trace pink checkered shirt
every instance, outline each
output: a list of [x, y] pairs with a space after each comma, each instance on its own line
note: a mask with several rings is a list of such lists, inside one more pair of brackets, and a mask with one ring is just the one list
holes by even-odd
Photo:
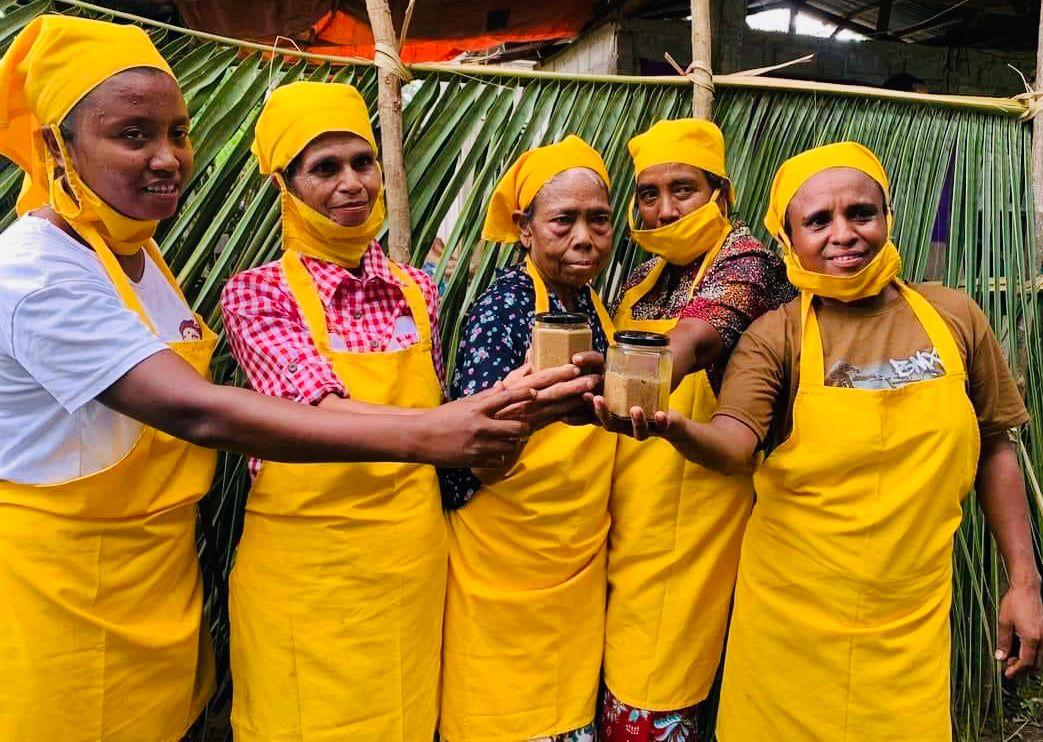
[[[231, 276], [223, 291], [221, 301], [222, 314], [231, 349], [254, 391], [306, 404], [316, 404], [329, 393], [349, 398], [351, 392], [340, 382], [327, 360], [320, 355], [306, 328], [302, 314], [291, 293], [279, 260]], [[314, 281], [324, 308], [333, 349], [354, 352], [377, 352], [407, 347], [419, 341], [418, 334], [400, 285], [389, 269], [389, 260], [375, 242], [363, 256], [361, 278], [341, 266], [305, 256], [301, 258]], [[409, 266], [403, 266], [424, 293], [433, 333], [433, 363], [441, 381], [443, 372], [438, 330], [438, 297], [436, 285], [422, 270]], [[256, 473], [258, 462], [251, 461], [251, 472]]]

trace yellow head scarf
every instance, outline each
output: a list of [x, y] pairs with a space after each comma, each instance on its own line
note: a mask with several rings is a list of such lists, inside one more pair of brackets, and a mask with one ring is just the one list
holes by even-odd
[[[735, 195], [725, 167], [725, 146], [722, 131], [710, 121], [685, 119], [659, 121], [646, 131], [629, 140], [628, 146], [637, 176], [649, 167], [669, 163], [683, 163], [714, 174], [725, 179], [728, 202], [734, 205]], [[674, 265], [688, 265], [704, 255], [718, 251], [731, 231], [732, 225], [717, 204], [718, 192], [715, 191], [708, 202], [672, 223], [661, 227], [642, 229], [637, 226], [633, 200], [628, 211], [628, 217], [631, 236], [642, 248]]]
[[[66, 16], [46, 15], [36, 18], [20, 32], [0, 62], [0, 153], [15, 162], [26, 174], [17, 206], [19, 215], [48, 203], [97, 250], [96, 240], [103, 240], [105, 248], [131, 255], [150, 239], [158, 223], [131, 219], [116, 212], [85, 185], [72, 168], [58, 126], [77, 103], [107, 78], [132, 68], [145, 67], [160, 70], [174, 77], [170, 68], [141, 28]], [[51, 129], [64, 156], [65, 176], [55, 179], [55, 164], [43, 142], [42, 129]]]
[[260, 172], [275, 177], [281, 191], [283, 248], [355, 269], [382, 225], [386, 217], [382, 189], [365, 223], [354, 227], [344, 227], [308, 206], [287, 188], [281, 173], [301, 151], [318, 136], [330, 132], [350, 132], [366, 140], [376, 153], [377, 148], [366, 104], [357, 90], [348, 84], [300, 81], [276, 89], [265, 104], [256, 125], [252, 150], [258, 160]]
[[586, 168], [594, 171], [609, 188], [610, 179], [601, 155], [578, 136], [569, 135], [561, 142], [533, 149], [522, 154], [501, 178], [491, 197], [482, 231], [482, 240], [494, 242], [515, 242], [521, 237], [519, 231], [513, 220], [513, 212], [526, 209], [544, 185], [561, 172], [576, 168]]
[[[813, 148], [786, 160], [776, 173], [771, 189], [768, 210], [764, 218], [765, 227], [783, 246], [789, 280], [798, 288], [815, 294], [848, 302], [876, 295], [898, 276], [901, 269], [901, 257], [890, 237], [892, 220], [888, 178], [882, 164], [872, 151], [857, 142], [841, 142]], [[888, 228], [887, 242], [867, 265], [853, 275], [828, 275], [807, 270], [801, 264], [785, 231], [786, 211], [791, 200], [805, 182], [813, 176], [829, 168], [851, 168], [863, 172], [879, 184], [884, 194]]]
[[632, 158], [636, 177], [648, 167], [669, 163], [680, 163], [689, 165], [714, 174], [728, 181], [727, 191], [729, 203], [735, 205], [735, 193], [726, 170], [725, 159], [725, 143], [722, 131], [712, 122], [696, 119], [660, 120], [646, 131], [632, 138], [627, 145]]

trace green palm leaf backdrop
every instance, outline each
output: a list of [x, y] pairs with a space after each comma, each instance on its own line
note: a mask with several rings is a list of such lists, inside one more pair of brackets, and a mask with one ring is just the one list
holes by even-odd
[[[1022, 382], [1035, 423], [1020, 450], [1029, 473], [1043, 465], [1043, 359], [1038, 298], [1039, 263], [1031, 225], [1030, 128], [1006, 107], [976, 107], [746, 86], [718, 88], [715, 114], [729, 141], [729, 167], [739, 195], [738, 211], [764, 239], [761, 223], [771, 177], [782, 160], [810, 146], [845, 139], [862, 141], [881, 156], [891, 175], [896, 209], [895, 238], [904, 256], [906, 278], [920, 281], [927, 270], [932, 233], [947, 169], [955, 171], [949, 234], [940, 277], [947, 285], [965, 287], [985, 309]], [[436, 271], [441, 278], [452, 255], [462, 267], [445, 276], [442, 318], [443, 343], [450, 362], [467, 305], [489, 282], [495, 269], [516, 258], [510, 245], [487, 245], [479, 240], [484, 205], [500, 174], [520, 152], [576, 132], [603, 153], [614, 182], [616, 249], [610, 267], [600, 279], [603, 296], [613, 297], [628, 273], [643, 257], [626, 237], [625, 218], [633, 178], [626, 140], [658, 119], [690, 115], [691, 89], [686, 82], [457, 71], [420, 66], [405, 91], [404, 144], [412, 213], [413, 263], [420, 265], [437, 234], [447, 244]], [[375, 113], [376, 81], [373, 67], [270, 58], [250, 49], [148, 24], [147, 28], [179, 77], [192, 117], [197, 162], [178, 216], [163, 225], [157, 239], [195, 309], [220, 332], [219, 298], [224, 281], [234, 273], [275, 258], [280, 251], [277, 192], [259, 174], [249, 151], [253, 125], [268, 88], [299, 79], [337, 80], [357, 85]], [[955, 553], [952, 662], [954, 726], [960, 739], [974, 739], [990, 717], [1001, 721], [1000, 682], [992, 656], [996, 601], [1003, 584], [1002, 566], [974, 498], [969, 498]], [[199, 548], [208, 586], [208, 607], [223, 678], [219, 697], [227, 695], [227, 625], [224, 584], [233, 561], [248, 483], [241, 457], [224, 454], [212, 492], [201, 504]], [[77, 4], [19, 0], [0, 2], [0, 45], [6, 46], [21, 27], [43, 11], [100, 15]], [[20, 178], [18, 170], [6, 162], [0, 170], [0, 228], [10, 223]], [[212, 368], [216, 381], [242, 383], [223, 342]], [[1039, 532], [1043, 501], [1037, 487], [1032, 490], [1034, 525]]]

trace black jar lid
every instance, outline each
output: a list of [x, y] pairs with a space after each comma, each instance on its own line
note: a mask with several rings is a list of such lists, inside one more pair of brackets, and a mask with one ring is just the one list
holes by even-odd
[[643, 331], [628, 331], [614, 332], [614, 342], [630, 345], [645, 347], [667, 347], [669, 344], [669, 339], [666, 335], [658, 333]]
[[542, 323], [556, 325], [570, 325], [589, 324], [589, 319], [587, 315], [583, 313], [557, 313], [545, 312], [535, 314], [535, 320]]

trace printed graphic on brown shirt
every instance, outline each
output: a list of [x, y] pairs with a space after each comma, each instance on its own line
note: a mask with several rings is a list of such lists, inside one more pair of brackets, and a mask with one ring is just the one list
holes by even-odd
[[825, 381], [826, 386], [874, 390], [897, 389], [911, 383], [933, 379], [945, 375], [945, 370], [937, 349], [933, 348], [926, 350], [919, 350], [905, 358], [891, 358], [883, 362], [866, 364], [859, 366], [843, 360], [836, 361], [828, 371]]

